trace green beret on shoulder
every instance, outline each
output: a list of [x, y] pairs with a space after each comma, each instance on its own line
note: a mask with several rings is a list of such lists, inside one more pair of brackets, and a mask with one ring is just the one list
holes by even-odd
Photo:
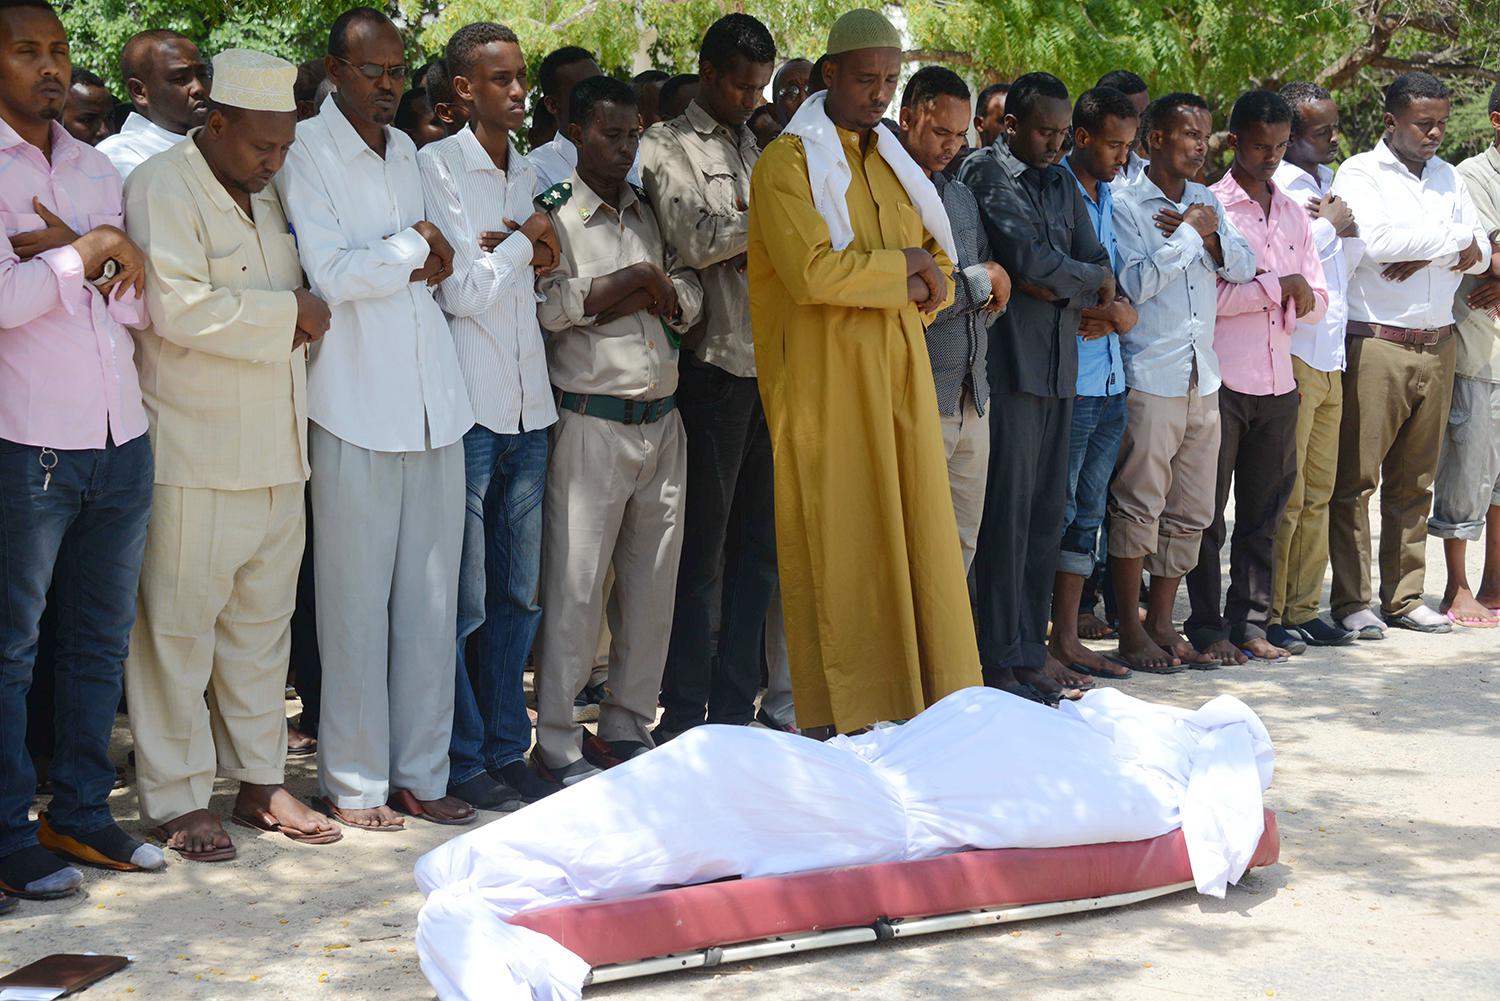
[[570, 182], [566, 180], [553, 185], [544, 191], [535, 198], [535, 203], [538, 208], [544, 211], [551, 211], [567, 203], [572, 195], [572, 187]]

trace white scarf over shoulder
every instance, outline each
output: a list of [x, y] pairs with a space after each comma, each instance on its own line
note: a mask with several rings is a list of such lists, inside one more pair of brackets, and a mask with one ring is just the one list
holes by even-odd
[[[825, 110], [826, 90], [807, 97], [784, 131], [802, 138], [814, 205], [827, 224], [833, 250], [841, 251], [851, 244], [854, 234], [845, 197], [853, 176], [838, 132]], [[928, 231], [953, 261], [957, 261], [956, 248], [947, 214], [932, 182], [906, 151], [896, 136], [882, 123], [874, 128], [878, 151], [908, 194]]]

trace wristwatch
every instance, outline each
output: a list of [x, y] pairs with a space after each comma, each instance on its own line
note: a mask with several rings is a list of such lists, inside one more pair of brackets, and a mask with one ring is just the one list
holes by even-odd
[[109, 258], [104, 262], [99, 277], [92, 280], [92, 284], [96, 286], [102, 286], [117, 276], [119, 272], [119, 264], [115, 259]]

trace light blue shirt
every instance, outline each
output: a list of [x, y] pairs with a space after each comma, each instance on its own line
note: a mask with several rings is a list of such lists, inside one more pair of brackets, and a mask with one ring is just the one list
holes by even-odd
[[[1187, 397], [1196, 365], [1198, 392], [1204, 396], [1217, 392], [1221, 383], [1213, 339], [1217, 308], [1216, 277], [1237, 285], [1255, 278], [1256, 259], [1243, 237], [1227, 219], [1221, 205], [1206, 186], [1188, 181], [1180, 204], [1169, 199], [1145, 172], [1134, 180], [1113, 191], [1119, 289], [1136, 307], [1140, 318], [1134, 329], [1120, 339], [1126, 381], [1129, 388], [1164, 397]], [[1216, 212], [1224, 265], [1219, 268], [1195, 228], [1181, 224], [1169, 239], [1153, 223], [1153, 216], [1167, 207], [1183, 213], [1193, 204], [1208, 204]]]
[[[1091, 339], [1078, 336], [1078, 360], [1077, 395], [1093, 397], [1113, 396], [1124, 392], [1126, 383], [1121, 359], [1120, 336], [1113, 331], [1104, 337]], [[1097, 203], [1078, 180], [1071, 165], [1071, 157], [1063, 158], [1062, 165], [1074, 178], [1100, 242], [1109, 255], [1112, 269], [1118, 272], [1119, 263], [1115, 237], [1113, 196], [1108, 183], [1097, 184], [1099, 198]]]

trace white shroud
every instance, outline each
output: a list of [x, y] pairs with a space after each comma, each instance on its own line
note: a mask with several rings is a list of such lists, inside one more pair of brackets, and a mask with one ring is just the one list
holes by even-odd
[[654, 751], [449, 842], [420, 859], [415, 876], [426, 896], [416, 938], [422, 969], [443, 1001], [577, 1001], [588, 964], [552, 939], [504, 920], [520, 911], [581, 901], [610, 899], [737, 875], [748, 878], [848, 865], [929, 858], [969, 848], [1055, 847], [1144, 840], [1182, 827], [1198, 891], [1220, 897], [1243, 875], [1263, 832], [1263, 793], [1272, 779], [1274, 755], [1267, 729], [1238, 699], [1221, 695], [1194, 712], [1153, 704], [1104, 688], [1054, 710], [985, 687], [957, 691], [904, 725], [825, 743], [759, 728], [714, 726], [696, 728]]

